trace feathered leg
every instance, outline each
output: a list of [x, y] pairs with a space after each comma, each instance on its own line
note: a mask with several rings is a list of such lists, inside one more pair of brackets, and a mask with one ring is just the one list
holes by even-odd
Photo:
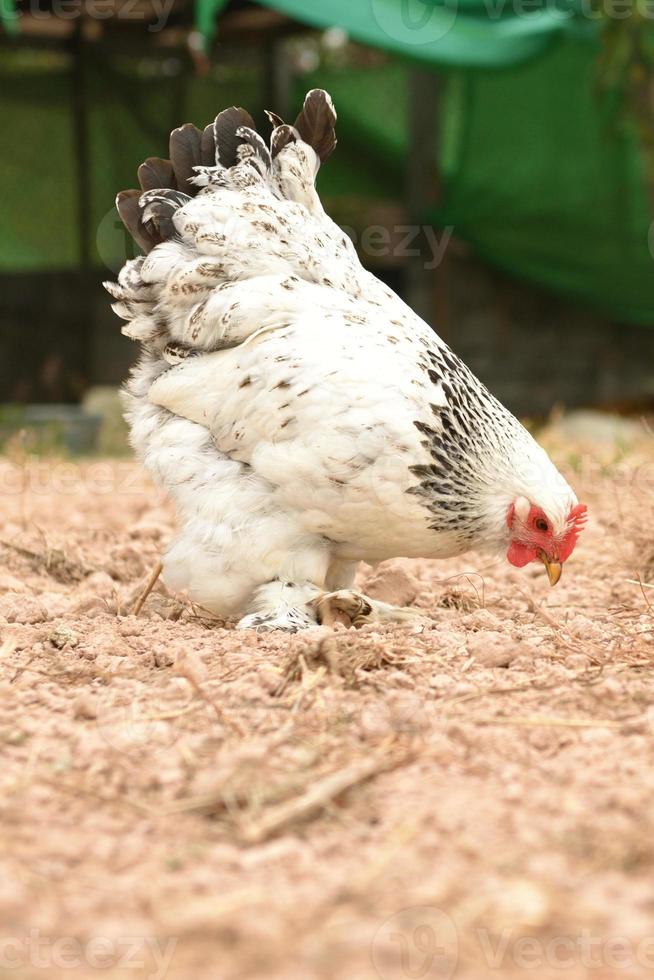
[[357, 628], [370, 623], [404, 622], [422, 617], [421, 611], [407, 607], [396, 607], [348, 589], [328, 592], [311, 583], [299, 584], [277, 579], [256, 589], [249, 604], [253, 611], [241, 619], [238, 625], [238, 629], [255, 629], [259, 631], [279, 631], [294, 632], [316, 625], [333, 626], [337, 623]]
[[254, 629], [258, 631], [270, 631], [281, 630], [287, 632], [295, 632], [318, 624], [318, 613], [315, 603], [322, 592], [318, 587], [309, 583], [302, 585], [276, 579], [259, 587], [254, 593], [249, 604], [253, 611], [241, 619], [238, 624], [237, 629]]

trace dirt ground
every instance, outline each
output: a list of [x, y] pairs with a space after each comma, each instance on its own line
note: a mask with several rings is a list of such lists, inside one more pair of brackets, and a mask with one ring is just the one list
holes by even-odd
[[486, 977], [651, 977], [654, 961], [654, 439], [627, 451], [609, 447], [554, 447], [556, 457], [590, 509], [590, 521], [557, 589], [550, 590], [543, 568], [518, 569], [474, 554], [446, 563], [401, 560], [361, 572], [361, 584], [373, 595], [422, 607], [425, 622], [354, 631], [317, 629], [295, 636], [237, 633], [181, 600], [154, 593], [138, 618], [129, 613], [136, 595], [172, 530], [172, 512], [131, 461], [0, 460], [0, 977], [118, 977], [307, 980], [482, 980]]

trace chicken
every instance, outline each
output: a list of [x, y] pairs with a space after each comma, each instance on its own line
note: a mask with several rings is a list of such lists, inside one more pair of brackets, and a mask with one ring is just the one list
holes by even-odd
[[295, 630], [320, 623], [404, 620], [414, 612], [371, 600], [352, 589], [358, 562], [377, 563], [395, 557], [448, 558], [468, 551], [503, 552], [514, 567], [540, 560], [554, 586], [575, 546], [587, 512], [545, 452], [422, 319], [418, 318], [391, 290], [362, 267], [350, 240], [324, 212], [315, 188], [317, 170], [335, 148], [335, 112], [328, 93], [313, 90], [292, 127], [270, 112], [273, 129], [269, 148], [244, 109], [226, 109], [202, 132], [189, 124], [171, 134], [170, 161], [149, 159], [139, 168], [140, 189], [118, 195], [118, 212], [145, 254], [125, 263], [116, 283], [106, 283], [126, 335], [142, 343], [143, 354], [125, 391], [132, 443], [148, 470], [174, 501], [180, 518], [179, 533], [163, 560], [165, 583], [222, 617], [238, 616], [240, 628]]

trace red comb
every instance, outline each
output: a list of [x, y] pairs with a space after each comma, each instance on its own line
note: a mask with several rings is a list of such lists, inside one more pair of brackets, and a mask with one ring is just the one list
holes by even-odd
[[571, 509], [568, 518], [568, 522], [572, 523], [576, 530], [581, 531], [585, 525], [587, 519], [588, 513], [587, 505], [583, 504], [578, 504]]
[[565, 561], [571, 554], [577, 542], [579, 533], [583, 530], [587, 519], [587, 506], [583, 504], [578, 504], [572, 508], [568, 516], [568, 530], [564, 538], [559, 547], [559, 556], [561, 561]]

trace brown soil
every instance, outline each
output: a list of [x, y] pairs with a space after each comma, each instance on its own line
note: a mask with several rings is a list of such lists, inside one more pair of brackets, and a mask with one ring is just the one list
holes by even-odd
[[282, 980], [390, 980], [535, 976], [612, 978], [650, 975], [654, 962], [654, 588], [653, 472], [654, 454], [647, 445], [622, 459], [582, 450], [561, 460], [591, 511], [591, 521], [557, 589], [550, 590], [542, 568], [516, 569], [472, 555], [450, 563], [397, 561], [361, 574], [361, 583], [372, 595], [424, 608], [425, 623], [353, 631], [317, 629], [295, 636], [236, 633], [180, 600], [154, 593], [138, 618], [128, 612], [172, 528], [172, 513], [133, 463], [0, 462], [3, 509], [0, 519], [0, 976], [211, 978], [273, 977]]

